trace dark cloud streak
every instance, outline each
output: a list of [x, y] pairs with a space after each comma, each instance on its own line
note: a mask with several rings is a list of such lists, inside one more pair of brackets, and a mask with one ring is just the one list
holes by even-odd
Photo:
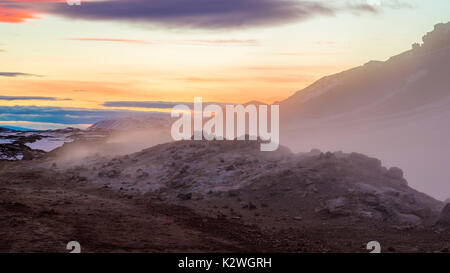
[[[174, 102], [152, 101], [109, 101], [103, 103], [102, 106], [106, 107], [129, 108], [136, 108], [159, 109], [171, 109], [177, 105], [186, 105], [192, 108], [194, 103], [190, 102]], [[204, 105], [213, 104], [221, 105], [225, 105], [227, 103], [211, 102], [203, 102]]]
[[29, 100], [36, 100], [55, 101], [67, 101], [72, 99], [64, 99], [53, 97], [34, 96], [0, 96], [0, 100], [7, 101]]
[[0, 77], [18, 77], [22, 76], [27, 77], [43, 77], [40, 75], [26, 73], [16, 72], [0, 72]]
[[103, 103], [103, 106], [108, 107], [118, 107], [139, 108], [145, 108], [164, 109], [170, 109], [179, 104], [191, 105], [193, 103], [181, 102], [171, 102], [151, 101], [111, 101]]
[[26, 12], [17, 22], [33, 18], [33, 15], [43, 13], [57, 15], [71, 19], [80, 19], [92, 21], [109, 21], [134, 23], [159, 27], [182, 29], [207, 29], [211, 30], [224, 29], [237, 29], [281, 25], [306, 20], [316, 16], [330, 16], [343, 12], [350, 12], [356, 15], [364, 13], [376, 14], [387, 8], [396, 9], [414, 7], [409, 3], [398, 0], [385, 1], [381, 6], [371, 5], [362, 0], [360, 2], [340, 1], [284, 0], [119, 0], [85, 1], [79, 6], [70, 6], [64, 1], [57, 2], [35, 1], [0, 1], [0, 4], [5, 7]]
[[155, 0], [151, 1], [145, 0], [112, 0], [96, 2], [85, 2], [80, 6], [69, 6], [65, 3], [59, 3], [46, 6], [48, 12], [65, 17], [76, 19], [125, 21], [130, 22], [148, 23], [165, 27], [184, 28], [217, 29], [241, 28], [283, 24], [307, 19], [316, 15], [331, 15], [335, 14], [335, 9], [322, 3], [306, 1], [288, 0], [191, 0]]

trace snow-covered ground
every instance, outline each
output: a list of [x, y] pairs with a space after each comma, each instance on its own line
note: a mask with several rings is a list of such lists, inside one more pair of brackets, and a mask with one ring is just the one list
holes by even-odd
[[62, 146], [66, 143], [70, 143], [78, 139], [83, 139], [88, 140], [97, 139], [105, 137], [107, 133], [103, 131], [98, 133], [94, 130], [84, 131], [73, 129], [64, 129], [66, 130], [42, 131], [4, 131], [0, 132], [0, 160], [22, 160], [25, 151], [35, 151], [39, 153], [46, 152], [50, 152]]
[[68, 142], [72, 142], [72, 140], [67, 138], [56, 138], [51, 137], [47, 138], [44, 138], [40, 140], [38, 140], [32, 143], [28, 143], [25, 145], [34, 150], [41, 150], [47, 152], [49, 152], [64, 145], [64, 144]]
[[12, 139], [7, 139], [1, 138], [1, 135], [0, 138], [0, 144], [10, 144], [14, 142], [14, 140]]
[[21, 160], [23, 159], [23, 155], [22, 154], [18, 154], [15, 156], [10, 156], [0, 153], [0, 160], [7, 160], [12, 161]]

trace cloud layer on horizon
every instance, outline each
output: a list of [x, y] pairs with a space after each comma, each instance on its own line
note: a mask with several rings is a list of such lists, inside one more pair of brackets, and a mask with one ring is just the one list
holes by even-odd
[[[191, 108], [193, 108], [194, 103], [190, 102], [175, 102], [153, 101], [107, 101], [102, 104], [102, 106], [106, 107], [127, 108], [133, 108], [160, 109], [162, 110], [167, 109], [171, 109], [180, 104], [185, 105]], [[204, 105], [209, 104], [225, 105], [227, 103], [211, 102], [203, 102]]]
[[[143, 112], [136, 111], [108, 109], [103, 110], [99, 109], [83, 109], [60, 107], [21, 106], [0, 106], [0, 121], [18, 121], [35, 122], [46, 123], [69, 124], [92, 124], [102, 120], [113, 118], [142, 115], [148, 115], [149, 112]], [[151, 112], [149, 114], [156, 114], [160, 115], [165, 113], [155, 112]]]

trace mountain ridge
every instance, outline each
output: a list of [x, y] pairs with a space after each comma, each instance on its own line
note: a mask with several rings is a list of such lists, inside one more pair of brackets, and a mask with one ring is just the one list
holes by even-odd
[[417, 188], [445, 200], [450, 194], [450, 187], [446, 181], [450, 180], [450, 173], [440, 162], [450, 161], [450, 145], [442, 141], [450, 137], [448, 126], [450, 122], [450, 79], [447, 74], [450, 69], [450, 23], [436, 25], [434, 29], [423, 37], [423, 44], [414, 44], [412, 49], [390, 58], [385, 62], [372, 61], [358, 67], [325, 77], [308, 87], [297, 92], [280, 104], [281, 142], [296, 151], [302, 151], [314, 148], [333, 151], [355, 151], [379, 158], [389, 165], [402, 167], [412, 184]]

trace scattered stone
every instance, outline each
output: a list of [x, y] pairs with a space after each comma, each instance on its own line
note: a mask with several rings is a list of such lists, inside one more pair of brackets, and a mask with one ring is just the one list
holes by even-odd
[[234, 165], [229, 165], [231, 166], [226, 167], [225, 170], [228, 171], [232, 171], [236, 169]]
[[121, 172], [117, 170], [108, 170], [110, 171], [106, 172], [106, 177], [111, 178], [115, 178], [119, 177]]
[[182, 194], [181, 192], [177, 197], [181, 200], [185, 201], [193, 199], [192, 198], [192, 193]]
[[247, 209], [252, 210], [257, 209], [256, 205], [254, 205], [251, 201], [247, 203], [245, 203], [242, 207], [243, 209]]
[[339, 209], [344, 207], [346, 203], [346, 198], [344, 197], [339, 197], [334, 199], [326, 201], [326, 208], [331, 212], [333, 212]]
[[240, 191], [238, 190], [231, 190], [228, 192], [228, 196], [232, 197], [236, 197], [240, 195]]
[[142, 170], [143, 169], [139, 169], [135, 172], [137, 173], [137, 178], [140, 179], [144, 179], [149, 177], [149, 173]]
[[78, 182], [86, 182], [88, 179], [86, 177], [82, 176], [78, 176], [77, 179]]

